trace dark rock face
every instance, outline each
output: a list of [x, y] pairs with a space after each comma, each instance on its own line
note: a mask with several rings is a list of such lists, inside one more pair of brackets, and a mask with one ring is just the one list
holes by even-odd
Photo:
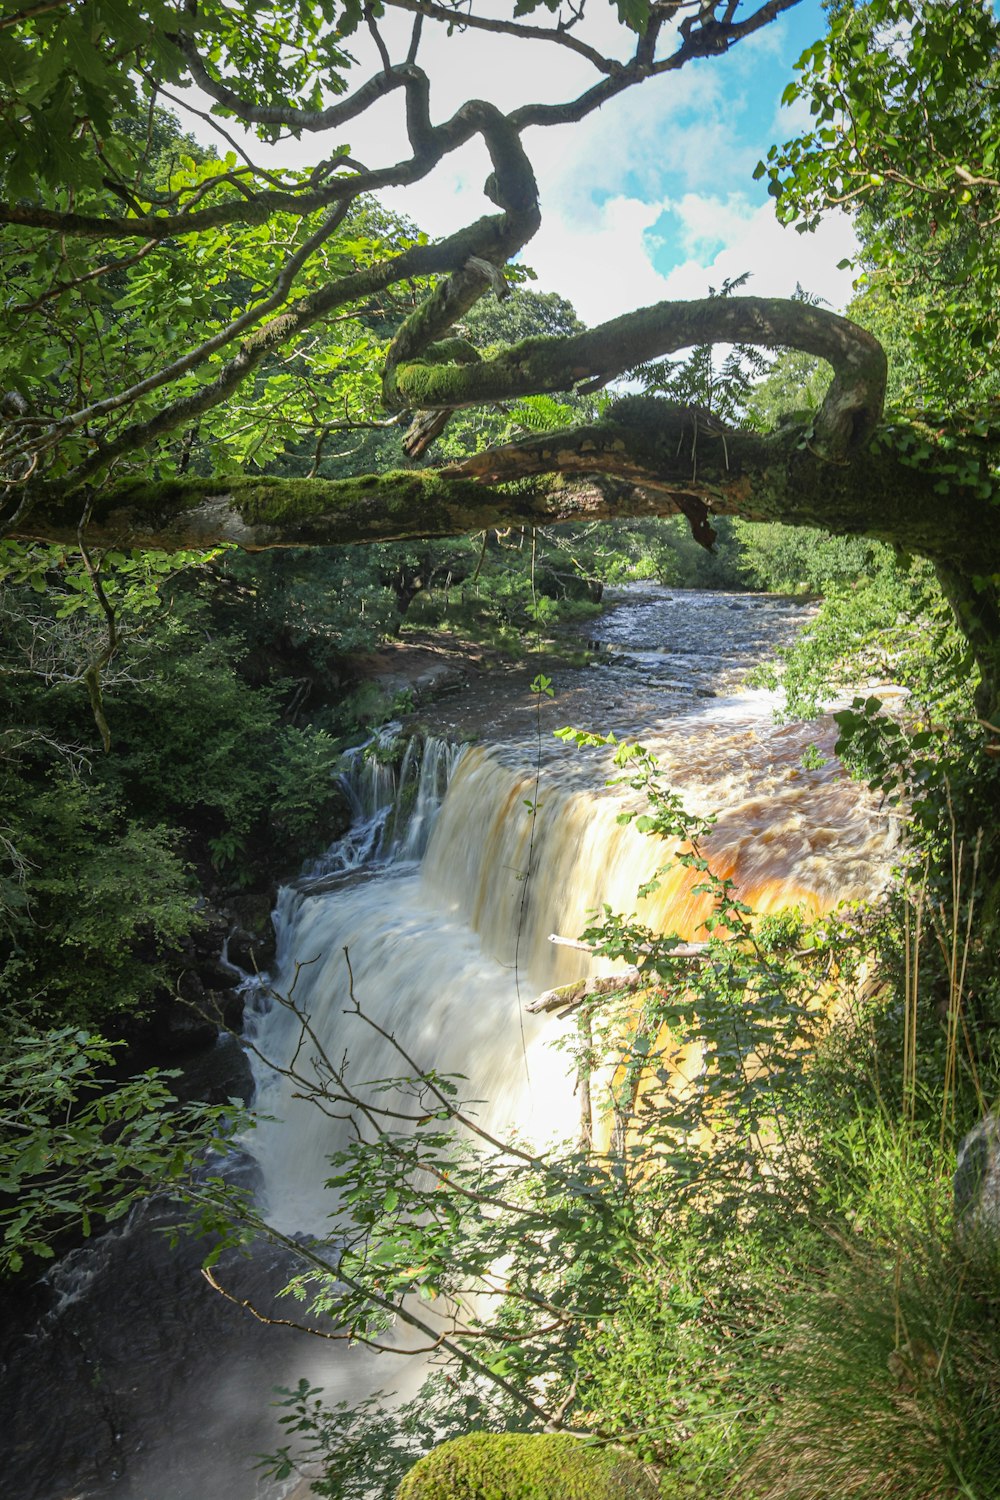
[[266, 970], [274, 960], [276, 940], [271, 918], [274, 902], [272, 893], [249, 893], [232, 897], [228, 903], [231, 919], [227, 937], [227, 953], [230, 963], [249, 974]]
[[965, 1229], [979, 1229], [988, 1231], [994, 1235], [1000, 1234], [1000, 1116], [988, 1115], [964, 1138], [959, 1148], [953, 1183], [956, 1220]]
[[275, 940], [273, 934], [257, 934], [240, 926], [233, 928], [228, 937], [227, 954], [231, 963], [246, 974], [262, 973], [269, 968], [275, 953]]
[[207, 992], [199, 975], [195, 970], [187, 969], [178, 976], [174, 995], [157, 1006], [153, 1019], [153, 1036], [156, 1047], [170, 1057], [180, 1056], [197, 1051], [211, 1045], [218, 1035], [221, 1011], [211, 992]]
[[[149, 1204], [122, 1226], [65, 1257], [46, 1281], [4, 1293], [0, 1321], [0, 1453], [5, 1493], [27, 1500], [104, 1500], [193, 1500], [191, 1475], [197, 1473], [210, 1500], [251, 1500], [276, 1493], [257, 1468], [257, 1456], [284, 1442], [274, 1406], [276, 1384], [294, 1385], [310, 1359], [309, 1339], [282, 1328], [266, 1327], [213, 1291], [199, 1273], [206, 1244], [183, 1237], [172, 1245], [169, 1232], [178, 1215], [168, 1204]], [[263, 1244], [248, 1258], [227, 1252], [216, 1269], [224, 1287], [269, 1313], [290, 1316], [286, 1303], [275, 1308], [273, 1292], [293, 1272], [283, 1253]]]
[[173, 1081], [172, 1089], [181, 1101], [202, 1101], [211, 1105], [221, 1105], [235, 1099], [248, 1106], [252, 1101], [255, 1086], [251, 1067], [246, 1053], [235, 1035], [223, 1030], [214, 1039], [211, 1045], [184, 1059], [181, 1065], [180, 1076]]

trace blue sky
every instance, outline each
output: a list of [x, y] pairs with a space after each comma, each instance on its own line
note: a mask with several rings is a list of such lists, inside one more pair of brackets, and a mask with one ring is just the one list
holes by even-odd
[[[753, 182], [753, 168], [774, 141], [786, 139], [807, 116], [778, 107], [800, 52], [826, 30], [820, 0], [804, 1], [722, 57], [700, 61], [627, 92], [576, 126], [527, 131], [525, 143], [539, 179], [544, 224], [523, 255], [539, 276], [539, 289], [562, 291], [590, 324], [665, 298], [701, 296], [724, 279], [750, 271], [748, 290], [764, 295], [792, 295], [798, 284], [841, 309], [851, 294], [851, 275], [835, 268], [855, 245], [847, 220], [829, 221], [813, 236], [778, 227], [764, 182]], [[503, 107], [534, 97], [566, 98], [592, 81], [591, 71], [553, 47], [531, 48], [479, 33], [461, 38], [460, 66], [443, 70], [433, 96], [442, 114], [489, 81], [490, 96]], [[392, 200], [432, 233], [447, 233], [485, 210], [481, 187], [490, 167], [481, 147], [471, 146], [441, 165], [429, 182]], [[609, 50], [623, 39], [608, 9], [595, 17], [596, 42]]]
[[[779, 101], [803, 50], [826, 30], [820, 0], [805, 0], [755, 40], [737, 47], [728, 55], [688, 65], [701, 88], [676, 114], [677, 125], [688, 140], [703, 139], [705, 148], [694, 153], [693, 164], [674, 165], [673, 153], [666, 153], [656, 169], [660, 194], [675, 202], [692, 190], [692, 176], [704, 187], [709, 179], [715, 196], [741, 195], [749, 205], [767, 203], [766, 184], [753, 182], [752, 171], [772, 143], [792, 133], [793, 118], [787, 110], [779, 112]], [[682, 249], [672, 234], [673, 213], [667, 212], [649, 231], [650, 240], [658, 240], [652, 262], [665, 275], [683, 259]], [[696, 245], [705, 259], [726, 248], [725, 224], [705, 225]], [[631, 167], [622, 177], [622, 191], [640, 197], [650, 192], [650, 172]]]
[[[701, 60], [625, 93], [577, 125], [529, 130], [524, 137], [540, 186], [543, 226], [523, 255], [538, 274], [538, 288], [566, 294], [589, 324], [668, 297], [699, 297], [726, 278], [751, 272], [747, 290], [763, 295], [792, 295], [797, 283], [841, 309], [851, 294], [850, 275], [835, 268], [854, 246], [847, 219], [831, 219], [813, 236], [778, 227], [764, 184], [752, 181], [753, 167], [774, 140], [785, 140], [805, 118], [778, 106], [801, 51], [826, 29], [820, 0], [806, 0], [721, 58]], [[569, 99], [595, 81], [589, 64], [557, 47], [469, 31], [446, 39], [442, 28], [429, 27], [420, 60], [432, 77], [432, 117], [442, 120], [468, 97], [487, 97], [505, 109], [529, 99]], [[387, 195], [387, 202], [433, 235], [447, 234], [492, 209], [482, 190], [491, 165], [481, 144], [475, 141], [445, 160], [425, 182]], [[371, 165], [403, 155], [401, 101], [396, 95], [351, 128], [349, 146]], [[620, 56], [624, 36], [608, 3], [588, 14], [588, 41]], [[273, 152], [274, 159], [311, 165], [318, 143], [285, 142]], [[410, 18], [399, 16], [399, 38], [389, 35], [392, 53], [404, 51]], [[365, 57], [361, 38], [360, 77], [378, 60]], [[254, 158], [265, 155], [255, 141]]]

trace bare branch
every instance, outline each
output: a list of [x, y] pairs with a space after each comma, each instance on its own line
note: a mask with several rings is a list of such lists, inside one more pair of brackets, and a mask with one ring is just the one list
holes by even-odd
[[16, 27], [24, 22], [57, 10], [66, 8], [67, 0], [47, 0], [47, 3], [43, 3], [0, 18], [0, 30]]
[[340, 205], [295, 252], [287, 257], [276, 277], [269, 297], [254, 305], [198, 346], [143, 380], [101, 401], [75, 411], [53, 427], [52, 436], [89, 423], [125, 406], [131, 405], [142, 396], [171, 383], [195, 369], [212, 355], [282, 306], [293, 290], [295, 278], [307, 262], [341, 225], [348, 211], [348, 205]]
[[564, 26], [542, 27], [526, 25], [493, 17], [480, 16], [468, 9], [461, 10], [437, 3], [433, 0], [388, 0], [393, 8], [413, 12], [418, 16], [441, 22], [457, 30], [471, 29], [507, 35], [522, 39], [555, 43], [582, 56], [601, 72], [609, 75], [616, 72], [623, 66], [615, 60], [607, 57], [571, 34]]

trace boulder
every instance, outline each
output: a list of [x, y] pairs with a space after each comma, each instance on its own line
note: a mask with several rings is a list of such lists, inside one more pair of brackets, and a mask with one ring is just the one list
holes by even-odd
[[214, 1105], [223, 1105], [233, 1098], [247, 1105], [251, 1102], [254, 1091], [254, 1080], [249, 1060], [237, 1037], [230, 1032], [222, 1031], [212, 1044], [183, 1060], [180, 1065], [180, 1076], [173, 1081], [172, 1088], [181, 1101], [197, 1100]]
[[228, 903], [230, 918], [226, 954], [228, 962], [249, 975], [265, 971], [275, 958], [276, 938], [272, 921], [274, 894], [270, 892], [250, 892], [234, 896]]
[[193, 970], [184, 970], [176, 977], [174, 994], [159, 1003], [153, 1015], [152, 1034], [156, 1046], [171, 1057], [193, 1052], [212, 1045], [219, 1034], [219, 1016], [197, 973]]
[[1000, 1234], [1000, 1116], [988, 1115], [964, 1137], [959, 1147], [953, 1185], [956, 1222], [964, 1229], [984, 1229], [995, 1235]]
[[616, 1450], [594, 1447], [568, 1434], [479, 1433], [473, 1433], [445, 1442], [421, 1459], [407, 1475], [398, 1490], [397, 1500], [655, 1500], [660, 1491], [641, 1465]]

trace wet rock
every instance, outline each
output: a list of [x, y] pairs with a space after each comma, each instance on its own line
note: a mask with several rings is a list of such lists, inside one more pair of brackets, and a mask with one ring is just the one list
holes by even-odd
[[[264, 1326], [209, 1287], [198, 1272], [209, 1246], [180, 1232], [181, 1211], [152, 1202], [106, 1233], [65, 1257], [44, 1281], [0, 1307], [0, 1451], [5, 1493], [26, 1500], [78, 1500], [99, 1495], [104, 1500], [248, 1500], [274, 1492], [256, 1469], [257, 1456], [287, 1441], [272, 1402], [274, 1384], [294, 1387], [313, 1355], [296, 1332]], [[225, 1251], [214, 1271], [222, 1287], [267, 1314], [288, 1317], [288, 1307], [273, 1295], [299, 1267], [283, 1250], [255, 1244], [249, 1256]]]
[[193, 1052], [210, 1045], [216, 1040], [219, 1030], [219, 1014], [214, 1009], [199, 976], [193, 969], [186, 969], [177, 976], [174, 995], [158, 1006], [153, 1019], [153, 1038], [156, 1046], [170, 1056]]
[[272, 895], [268, 892], [254, 892], [233, 897], [229, 904], [231, 919], [227, 940], [227, 956], [230, 964], [248, 974], [265, 971], [271, 964], [275, 956], [276, 942], [271, 916], [273, 905]]
[[216, 1016], [222, 1030], [242, 1033], [245, 1002], [245, 995], [241, 989], [234, 988], [226, 991], [208, 992], [212, 1008], [212, 1014]]
[[232, 929], [228, 937], [227, 954], [230, 963], [247, 974], [262, 973], [268, 969], [274, 959], [276, 948], [274, 933], [258, 934], [238, 925]]
[[259, 935], [270, 931], [271, 914], [274, 906], [274, 892], [269, 890], [248, 891], [234, 896], [227, 903], [230, 923], [234, 922], [251, 932]]
[[235, 1098], [245, 1105], [250, 1104], [254, 1091], [254, 1081], [248, 1058], [237, 1037], [230, 1032], [224, 1031], [217, 1035], [212, 1045], [203, 1049], [183, 1063], [181, 1076], [174, 1082], [173, 1089], [183, 1102], [196, 1100], [215, 1105], [227, 1103]]

